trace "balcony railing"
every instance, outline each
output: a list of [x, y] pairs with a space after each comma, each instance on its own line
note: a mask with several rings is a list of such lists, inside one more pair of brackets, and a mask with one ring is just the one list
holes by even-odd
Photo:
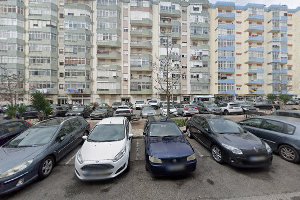
[[97, 53], [97, 57], [103, 59], [121, 59], [121, 53], [117, 51], [102, 51], [98, 50]]
[[264, 80], [260, 79], [255, 79], [257, 80], [249, 80], [248, 85], [260, 85], [264, 84]]
[[248, 74], [260, 74], [264, 73], [264, 69], [249, 69], [248, 72]]
[[218, 91], [218, 94], [223, 94], [230, 95], [234, 95], [235, 94], [235, 90], [228, 90], [224, 91]]
[[130, 21], [131, 25], [142, 26], [152, 26], [152, 19], [148, 18], [142, 18], [142, 20], [132, 20]]
[[219, 78], [218, 83], [234, 84], [235, 83], [235, 79], [220, 79]]
[[227, 12], [223, 13], [218, 13], [216, 19], [225, 20], [234, 20], [235, 18], [235, 13]]
[[264, 63], [264, 58], [253, 57], [249, 57], [249, 61], [248, 59], [247, 64], [260, 64]]
[[132, 46], [130, 47], [141, 48], [150, 48], [151, 50], [152, 46], [152, 42], [150, 41], [131, 41], [130, 45]]
[[257, 21], [261, 22], [264, 21], [264, 15], [259, 15], [249, 14], [248, 18], [246, 19], [249, 21]]
[[181, 11], [179, 10], [164, 10], [160, 9], [160, 15], [163, 16], [178, 17], [182, 16], [181, 15]]
[[151, 37], [152, 35], [152, 31], [148, 29], [141, 29], [137, 30], [132, 30], [131, 29], [130, 34], [136, 36], [140, 36]]
[[109, 40], [99, 40], [96, 42], [98, 46], [113, 47], [121, 47], [121, 42], [119, 40], [115, 41]]
[[97, 94], [121, 94], [121, 89], [101, 89], [97, 88]]
[[209, 34], [191, 34], [190, 36], [191, 40], [209, 40]]
[[252, 25], [250, 24], [247, 29], [248, 32], [263, 32], [264, 30], [264, 26], [262, 25]]
[[262, 36], [249, 36], [249, 40], [248, 38], [247, 42], [256, 42], [260, 43], [264, 42], [264, 37]]
[[264, 90], [256, 90], [250, 89], [249, 92], [251, 94], [260, 95], [264, 95], [265, 94]]
[[231, 74], [235, 72], [235, 68], [220, 68], [219, 67], [218, 72], [222, 73], [226, 73]]

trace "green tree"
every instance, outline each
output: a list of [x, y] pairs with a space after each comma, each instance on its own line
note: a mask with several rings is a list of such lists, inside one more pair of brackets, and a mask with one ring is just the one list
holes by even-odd
[[267, 100], [271, 101], [273, 104], [274, 102], [277, 98], [277, 96], [273, 94], [268, 94], [267, 96]]
[[280, 94], [279, 96], [279, 100], [284, 104], [285, 104], [293, 98], [289, 95], [285, 94]]
[[21, 105], [17, 106], [17, 111], [19, 115], [19, 116], [23, 116], [23, 115], [26, 111], [27, 107], [23, 104], [19, 104]]
[[32, 105], [39, 113], [39, 120], [43, 120], [46, 117], [51, 114], [52, 110], [52, 109], [49, 102], [42, 93], [38, 92], [36, 92], [32, 94]]
[[6, 114], [8, 117], [13, 119], [16, 118], [17, 110], [17, 106], [15, 105], [8, 105], [7, 109]]

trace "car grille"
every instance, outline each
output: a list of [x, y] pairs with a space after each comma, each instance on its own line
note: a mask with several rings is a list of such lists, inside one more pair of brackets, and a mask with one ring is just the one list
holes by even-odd
[[81, 168], [82, 170], [86, 171], [101, 170], [107, 170], [112, 169], [115, 167], [109, 164], [89, 164], [91, 165], [86, 165]]
[[166, 159], [162, 159], [162, 162], [165, 164], [179, 164], [186, 163], [187, 162], [187, 158], [186, 157], [182, 157], [180, 158], [174, 158]]
[[262, 148], [253, 149], [255, 148], [248, 150], [243, 150], [243, 153], [247, 156], [266, 155], [267, 153], [266, 149]]

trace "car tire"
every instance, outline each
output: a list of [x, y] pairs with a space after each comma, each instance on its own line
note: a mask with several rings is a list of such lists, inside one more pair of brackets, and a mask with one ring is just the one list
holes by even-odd
[[42, 160], [39, 167], [38, 174], [40, 179], [43, 179], [49, 176], [51, 173], [53, 169], [55, 164], [55, 160], [54, 160], [53, 156], [48, 156]]
[[214, 144], [211, 148], [211, 153], [212, 157], [216, 162], [220, 164], [224, 163], [223, 155], [222, 151], [219, 146], [215, 145]]
[[189, 128], [186, 129], [187, 135], [190, 139], [194, 139], [194, 138], [189, 129]]
[[295, 163], [298, 163], [300, 161], [299, 158], [299, 154], [292, 146], [286, 145], [281, 145], [279, 148], [278, 152], [279, 152], [280, 157], [287, 161]]
[[228, 115], [229, 114], [228, 110], [224, 110], [223, 114], [224, 112], [224, 115]]

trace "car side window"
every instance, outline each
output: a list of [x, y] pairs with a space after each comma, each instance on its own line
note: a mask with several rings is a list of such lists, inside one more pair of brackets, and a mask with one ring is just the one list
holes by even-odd
[[294, 134], [296, 127], [289, 124], [287, 124], [287, 128], [286, 133], [292, 135]]
[[64, 136], [68, 135], [72, 133], [74, 129], [71, 125], [69, 121], [68, 121], [64, 123], [59, 133], [58, 137]]
[[209, 130], [209, 124], [208, 123], [204, 118], [201, 124], [201, 125], [204, 130], [208, 132]]
[[284, 129], [284, 123], [276, 121], [271, 120], [267, 120], [262, 124], [262, 128], [264, 129], [273, 131], [282, 133]]
[[262, 122], [262, 120], [261, 119], [253, 118], [251, 119], [249, 119], [241, 122], [242, 125], [251, 126], [251, 127], [255, 127], [259, 128]]

